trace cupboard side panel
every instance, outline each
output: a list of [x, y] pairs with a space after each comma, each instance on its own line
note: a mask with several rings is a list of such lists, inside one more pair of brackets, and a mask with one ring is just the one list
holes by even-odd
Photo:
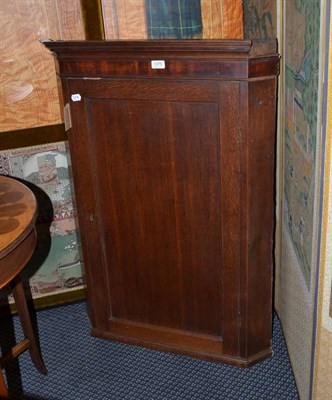
[[224, 350], [225, 354], [239, 356], [239, 333], [238, 329], [239, 305], [239, 287], [241, 259], [241, 243], [240, 239], [242, 230], [241, 209], [246, 205], [242, 203], [241, 194], [241, 172], [240, 168], [241, 152], [241, 145], [239, 125], [240, 118], [239, 99], [239, 82], [225, 82], [219, 84], [220, 92], [220, 144], [221, 166], [221, 198], [222, 220], [222, 264], [220, 268], [221, 294], [220, 305], [220, 313], [222, 313], [222, 329], [224, 341]]
[[246, 293], [246, 302], [242, 300], [243, 322], [242, 328], [246, 330], [245, 336], [247, 337], [246, 346], [242, 348], [245, 357], [249, 357], [261, 352], [270, 353], [272, 328], [272, 282], [275, 211], [275, 141], [276, 127], [275, 123], [276, 105], [276, 78], [271, 78], [264, 80], [243, 83], [241, 87], [242, 99], [247, 102], [247, 107], [249, 115], [249, 122], [247, 126], [248, 141], [247, 166], [248, 171], [247, 184], [247, 216], [248, 220], [247, 235], [247, 259], [242, 278], [242, 291]]
[[95, 174], [90, 156], [91, 150], [91, 145], [89, 140], [87, 122], [84, 101], [74, 102], [70, 100], [71, 94], [78, 92], [71, 89], [72, 83], [70, 80], [62, 79], [64, 103], [69, 102], [72, 122], [72, 128], [67, 131], [75, 193], [75, 211], [77, 214], [79, 229], [79, 236], [82, 246], [84, 272], [87, 284], [88, 311], [90, 320], [92, 327], [102, 330], [107, 329], [108, 317], [110, 313], [107, 300], [108, 296], [105, 284], [104, 273], [104, 262], [101, 255], [101, 248], [103, 241], [99, 234], [98, 224], [100, 223], [96, 206], [96, 200], [95, 183], [98, 178]]

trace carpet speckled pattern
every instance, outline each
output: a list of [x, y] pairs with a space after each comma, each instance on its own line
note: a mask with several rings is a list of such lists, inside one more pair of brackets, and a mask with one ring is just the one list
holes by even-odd
[[[39, 333], [44, 360], [49, 372], [47, 376], [40, 375], [35, 369], [27, 352], [19, 357], [19, 368], [15, 377], [9, 374], [9, 382], [12, 386], [11, 395], [12, 399], [49, 400], [148, 400], [199, 400], [203, 399], [212, 400], [216, 399], [229, 400], [255, 399], [292, 400], [298, 397], [279, 321], [275, 316], [273, 336], [273, 357], [247, 369], [241, 369], [234, 367], [146, 349], [91, 337], [89, 333], [90, 327], [86, 311], [86, 304], [82, 302], [44, 310], [37, 313]], [[16, 317], [15, 326], [17, 340], [23, 337]]]

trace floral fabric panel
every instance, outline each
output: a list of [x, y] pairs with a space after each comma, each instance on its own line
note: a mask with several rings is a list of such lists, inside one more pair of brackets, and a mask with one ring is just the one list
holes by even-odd
[[276, 0], [243, 0], [243, 8], [244, 30], [244, 36], [246, 39], [265, 38], [277, 38], [277, 4]]
[[36, 226], [38, 238], [38, 242], [36, 252], [25, 269], [25, 273], [30, 279], [31, 292], [34, 298], [59, 293], [70, 290], [81, 288], [83, 284], [82, 268], [73, 208], [70, 176], [66, 150], [64, 142], [53, 144], [5, 151], [0, 154], [0, 173], [25, 180], [36, 195], [39, 209], [39, 214]]
[[285, 132], [284, 169], [284, 189], [285, 193], [284, 212], [284, 218], [287, 225], [306, 281], [310, 289], [310, 283], [313, 255], [314, 203], [317, 190], [315, 186], [316, 153], [317, 131], [318, 93], [319, 58], [320, 16], [320, 0], [303, 0], [299, 2], [286, 2], [285, 63]]

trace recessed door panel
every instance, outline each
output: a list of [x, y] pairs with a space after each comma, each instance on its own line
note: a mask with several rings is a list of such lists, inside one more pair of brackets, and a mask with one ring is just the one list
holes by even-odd
[[112, 317], [132, 321], [216, 335], [220, 334], [218, 271], [221, 263], [221, 249], [219, 137], [218, 133], [219, 113], [217, 104], [185, 101], [149, 101], [87, 98], [86, 105], [89, 138], [96, 177], [103, 177], [99, 182], [99, 204], [102, 215], [100, 226], [103, 235], [105, 256], [110, 285]]

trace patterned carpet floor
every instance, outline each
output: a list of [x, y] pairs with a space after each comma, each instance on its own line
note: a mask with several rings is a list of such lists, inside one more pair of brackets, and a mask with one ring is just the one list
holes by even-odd
[[[275, 316], [273, 336], [273, 357], [247, 369], [241, 369], [234, 367], [146, 349], [91, 337], [89, 333], [90, 327], [84, 302], [39, 311], [37, 315], [40, 339], [44, 360], [49, 372], [47, 376], [40, 375], [34, 368], [27, 352], [20, 356], [15, 375], [10, 370], [8, 377], [11, 388], [11, 399], [48, 400], [147, 400], [151, 399], [162, 400], [220, 400], [264, 399], [285, 400], [298, 399], [298, 396], [279, 321]], [[16, 316], [14, 321], [17, 340], [21, 338], [22, 334]]]

